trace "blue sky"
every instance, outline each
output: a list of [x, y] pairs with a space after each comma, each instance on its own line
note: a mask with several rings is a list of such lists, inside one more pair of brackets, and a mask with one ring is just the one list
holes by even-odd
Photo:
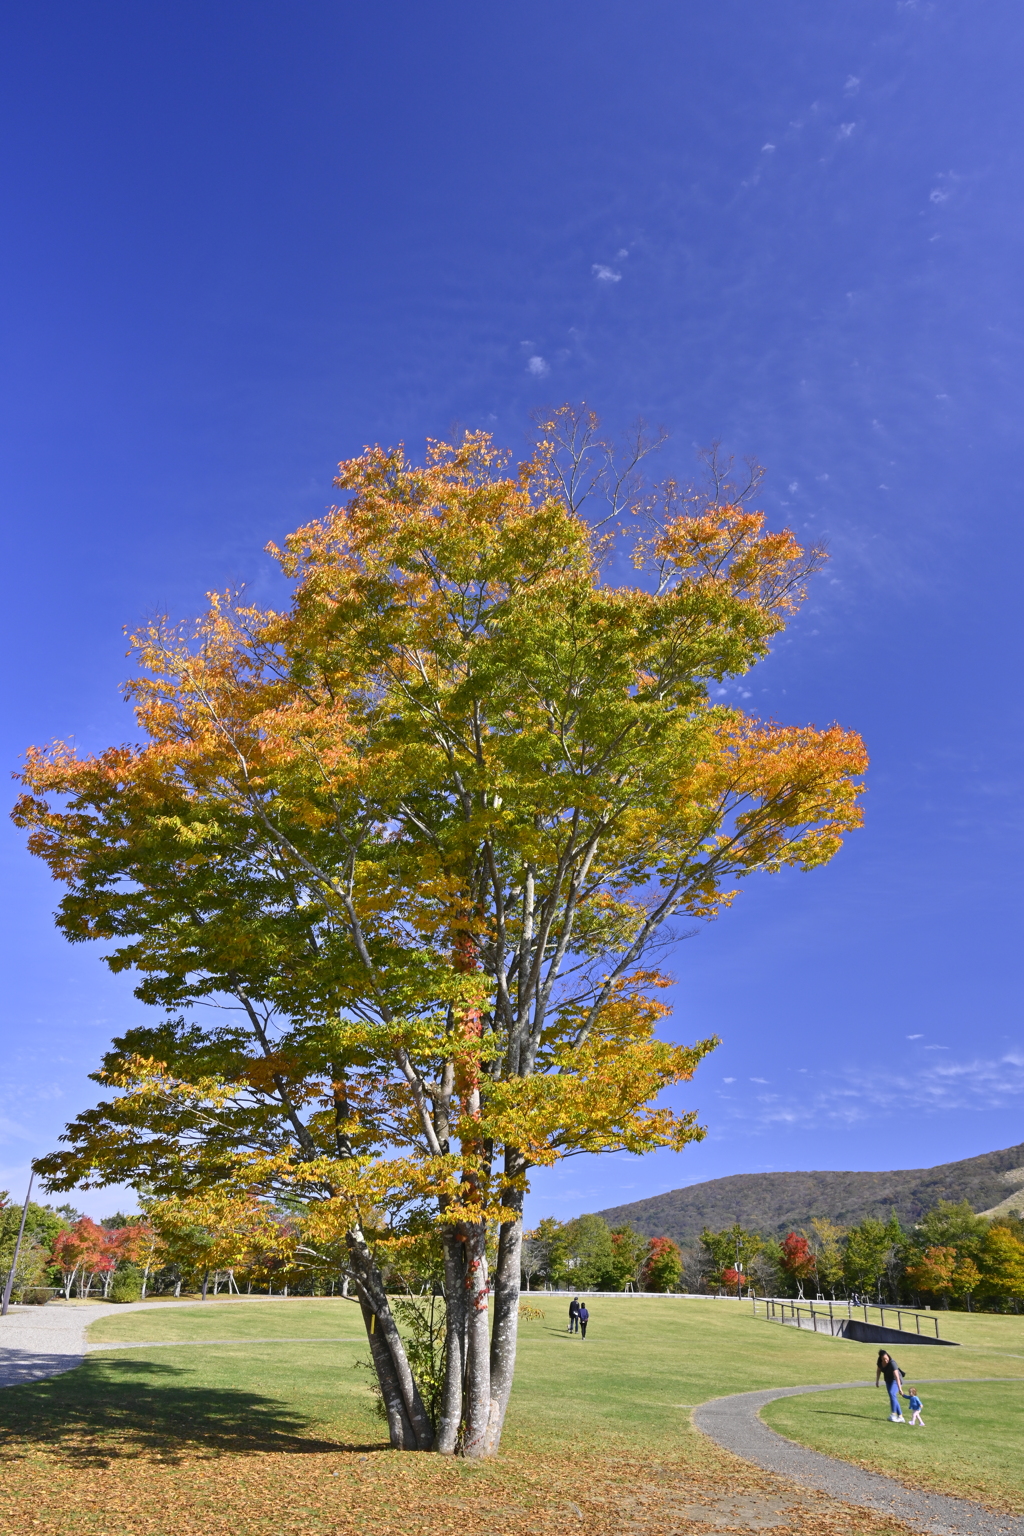
[[[517, 447], [531, 407], [586, 398], [614, 428], [641, 414], [671, 431], [661, 468], [688, 477], [696, 447], [713, 439], [768, 466], [762, 502], [774, 519], [829, 542], [833, 559], [783, 644], [748, 680], [747, 708], [790, 722], [838, 720], [863, 732], [873, 755], [866, 825], [827, 870], [757, 880], [721, 920], [678, 947], [671, 1031], [682, 1040], [717, 1031], [724, 1041], [683, 1097], [709, 1126], [708, 1140], [681, 1156], [583, 1160], [538, 1178], [532, 1214], [571, 1214], [727, 1173], [777, 1168], [925, 1166], [1024, 1140], [1024, 1037], [1020, 1009], [1020, 653], [1022, 297], [1022, 11], [1010, 0], [724, 0], [410, 5], [216, 0], [78, 5], [41, 2], [10, 13], [4, 59], [2, 484], [6, 539], [4, 760], [13, 768], [26, 744], [69, 735], [87, 749], [130, 738], [122, 628], [155, 611], [192, 614], [208, 589], [245, 581], [259, 598], [274, 590], [263, 546], [328, 504], [334, 463], [363, 446], [484, 425]], [[106, 1042], [141, 1010], [93, 947], [67, 947], [50, 925], [57, 889], [5, 833], [0, 1186], [22, 1189], [28, 1162], [95, 1093], [87, 1078]], [[104, 1193], [79, 1202], [100, 1215], [117, 1200]]]

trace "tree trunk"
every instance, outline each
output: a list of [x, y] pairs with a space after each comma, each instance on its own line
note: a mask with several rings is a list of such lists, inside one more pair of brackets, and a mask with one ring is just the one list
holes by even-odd
[[203, 1275], [202, 1286], [202, 1293], [201, 1298], [204, 1302], [207, 1298], [208, 1281], [209, 1277], [209, 1271], [205, 1270]]
[[406, 1410], [399, 1382], [389, 1350], [382, 1334], [376, 1327], [376, 1315], [366, 1301], [360, 1304], [371, 1353], [386, 1412], [391, 1444], [393, 1448], [401, 1450], [418, 1450], [416, 1435]]
[[459, 1228], [445, 1228], [442, 1234], [445, 1270], [446, 1327], [445, 1350], [445, 1376], [434, 1447], [441, 1454], [454, 1455], [458, 1447], [461, 1424], [465, 1361], [466, 1331], [465, 1244]]
[[486, 1247], [486, 1222], [465, 1224], [466, 1267], [463, 1285], [465, 1300], [465, 1366], [464, 1377], [462, 1455], [468, 1459], [475, 1459], [488, 1454], [487, 1440], [491, 1411], [490, 1344], [489, 1333], [489, 1292]]
[[[372, 1354], [386, 1407], [390, 1382], [396, 1383], [404, 1414], [411, 1431], [412, 1444], [405, 1444], [404, 1439], [396, 1440], [392, 1429], [392, 1444], [401, 1449], [431, 1450], [434, 1443], [434, 1432], [409, 1365], [404, 1346], [387, 1297], [379, 1270], [374, 1261], [360, 1229], [354, 1228], [346, 1234], [353, 1274], [358, 1288]], [[383, 1354], [377, 1349], [383, 1345]]]
[[[490, 1351], [490, 1408], [484, 1455], [497, 1454], [514, 1376], [521, 1282], [522, 1228], [523, 1193], [519, 1188], [503, 1190], [503, 1206], [516, 1212], [515, 1219], [501, 1223], [494, 1281], [494, 1314]], [[514, 1175], [525, 1171], [517, 1154], [506, 1155], [506, 1173]]]

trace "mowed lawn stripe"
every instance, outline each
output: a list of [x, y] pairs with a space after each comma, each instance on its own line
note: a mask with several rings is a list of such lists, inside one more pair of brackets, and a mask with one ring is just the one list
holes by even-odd
[[196, 1339], [125, 1341], [111, 1341], [87, 1346], [89, 1354], [115, 1350], [159, 1348], [201, 1348], [221, 1345], [245, 1347], [251, 1344], [263, 1345], [268, 1344], [345, 1343], [362, 1343], [365, 1337], [349, 1336], [343, 1337], [297, 1336], [289, 1337]]
[[285, 1299], [254, 1301], [228, 1306], [212, 1304], [104, 1315], [89, 1327], [89, 1344], [151, 1340], [155, 1342], [200, 1341], [204, 1339], [313, 1338], [328, 1335], [362, 1335], [362, 1321], [357, 1305], [342, 1299]]

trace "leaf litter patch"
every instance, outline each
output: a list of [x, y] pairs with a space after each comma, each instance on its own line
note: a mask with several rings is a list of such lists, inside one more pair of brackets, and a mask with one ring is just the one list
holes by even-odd
[[670, 1536], [715, 1532], [775, 1531], [800, 1536], [889, 1536], [906, 1528], [869, 1511], [857, 1510], [744, 1466], [727, 1455], [696, 1455], [653, 1466], [649, 1458], [592, 1455], [571, 1447], [562, 1455], [513, 1452], [492, 1463], [472, 1465], [434, 1456], [378, 1451], [234, 1452], [199, 1455], [184, 1449], [172, 1462], [147, 1453], [86, 1468], [51, 1447], [46, 1454], [24, 1454], [7, 1462], [0, 1497], [0, 1534], [22, 1536], [28, 1531], [63, 1536], [341, 1536], [365, 1531], [377, 1536]]

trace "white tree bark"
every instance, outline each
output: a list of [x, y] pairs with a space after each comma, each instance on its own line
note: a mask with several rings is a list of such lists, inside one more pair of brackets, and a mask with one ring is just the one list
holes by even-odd
[[[515, 1367], [521, 1282], [522, 1218], [522, 1194], [516, 1190], [505, 1190], [504, 1205], [516, 1211], [515, 1219], [501, 1224], [494, 1281], [494, 1313], [490, 1351], [490, 1407], [484, 1454], [497, 1454], [513, 1381]], [[506, 1158], [506, 1172], [514, 1173], [522, 1169], [518, 1154], [509, 1153]]]

